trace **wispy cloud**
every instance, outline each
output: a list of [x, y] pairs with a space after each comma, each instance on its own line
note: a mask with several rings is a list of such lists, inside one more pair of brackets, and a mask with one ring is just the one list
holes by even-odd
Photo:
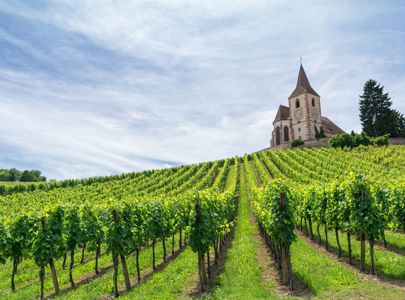
[[347, 130], [360, 130], [357, 106], [363, 83], [372, 77], [384, 84], [398, 109], [405, 111], [404, 63], [405, 43], [401, 33], [405, 31], [403, 16], [405, 6], [401, 1], [387, 3], [375, 2], [365, 4], [344, 2], [252, 1], [177, 1], [24, 1], [0, 2], [0, 164], [5, 167], [39, 167], [50, 177], [59, 178], [92, 176], [210, 160], [258, 150], [267, 146], [278, 104], [287, 104], [287, 98], [295, 84], [300, 55], [312, 84], [321, 96], [323, 113]]

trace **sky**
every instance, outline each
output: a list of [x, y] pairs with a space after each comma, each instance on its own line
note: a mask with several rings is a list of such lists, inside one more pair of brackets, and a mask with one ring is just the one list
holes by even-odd
[[154, 1], [58, 1], [12, 1], [0, 0], [0, 168], [39, 169], [49, 178], [60, 179], [107, 175], [219, 159], [256, 151], [268, 147], [274, 118], [279, 104], [288, 105], [288, 98], [296, 84], [301, 55], [303, 64], [312, 86], [321, 96], [322, 113], [346, 131], [361, 131], [358, 114], [358, 102], [364, 83], [371, 78], [381, 83], [392, 98], [394, 108], [405, 114], [405, 1], [184, 1], [180, 0]]

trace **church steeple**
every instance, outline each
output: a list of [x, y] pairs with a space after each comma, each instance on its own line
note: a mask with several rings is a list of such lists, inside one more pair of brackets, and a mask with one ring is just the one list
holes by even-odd
[[295, 97], [304, 93], [309, 93], [311, 94], [319, 97], [319, 96], [316, 92], [311, 86], [308, 79], [302, 64], [301, 63], [297, 82], [297, 83], [296, 87], [292, 93], [289, 98]]

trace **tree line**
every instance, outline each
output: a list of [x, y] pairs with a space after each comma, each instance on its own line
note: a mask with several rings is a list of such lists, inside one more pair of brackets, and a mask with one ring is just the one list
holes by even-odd
[[43, 176], [42, 177], [42, 172], [39, 170], [31, 169], [33, 170], [27, 170], [21, 171], [14, 168], [10, 169], [0, 169], [0, 181], [11, 182], [45, 182], [47, 177]]

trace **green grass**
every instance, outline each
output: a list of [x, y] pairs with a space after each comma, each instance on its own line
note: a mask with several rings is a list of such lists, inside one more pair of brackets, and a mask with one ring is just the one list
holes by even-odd
[[[112, 282], [113, 272], [111, 268], [107, 273], [100, 277], [99, 277], [88, 283], [80, 286], [66, 294], [62, 294], [57, 298], [64, 299], [95, 299], [112, 293], [113, 281]], [[141, 276], [152, 272], [152, 248], [142, 249], [139, 258], [140, 262]], [[127, 263], [131, 279], [132, 286], [134, 286], [136, 277], [136, 263], [135, 256], [129, 256], [127, 259]], [[156, 263], [158, 264], [162, 261], [163, 253], [162, 242], [156, 244]], [[121, 265], [120, 264], [118, 281], [120, 286], [124, 285], [124, 280], [121, 269]], [[167, 254], [170, 255], [171, 243], [167, 242], [166, 244], [167, 248]], [[178, 245], [177, 238], [175, 244]]]
[[387, 244], [401, 250], [405, 251], [405, 234], [398, 232], [389, 231], [385, 231], [385, 236]]
[[197, 283], [193, 279], [193, 275], [198, 273], [197, 264], [197, 255], [190, 250], [192, 249], [187, 249], [182, 253], [172, 262], [167, 265], [165, 269], [155, 274], [144, 283], [127, 294], [122, 297], [124, 299], [179, 299], [188, 298], [187, 290]]
[[270, 291], [270, 287], [262, 281], [261, 274], [261, 270], [257, 260], [258, 245], [254, 238], [254, 228], [249, 220], [249, 210], [246, 195], [246, 188], [243, 174], [241, 174], [239, 202], [238, 207], [238, 213], [236, 221], [235, 235], [227, 254], [224, 269], [216, 281], [216, 286], [211, 294], [202, 296], [205, 299], [241, 299], [245, 300], [250, 299], [279, 299], [277, 295]]
[[359, 280], [355, 273], [342, 266], [337, 260], [330, 258], [323, 254], [316, 251], [298, 237], [297, 241], [292, 244], [291, 249], [291, 256], [293, 269], [300, 281], [307, 285], [314, 294], [317, 295], [329, 290], [333, 290], [337, 291], [345, 287], [350, 287], [359, 282]]
[[[12, 293], [10, 286], [12, 265], [11, 262], [7, 262], [3, 267], [3, 272], [0, 273], [0, 296], [9, 299], [20, 299], [35, 298], [40, 292], [39, 273], [39, 269], [32, 260], [24, 260], [19, 266], [15, 279], [16, 285], [16, 292]], [[94, 259], [89, 258], [94, 257], [94, 252], [86, 252], [85, 258], [89, 259], [83, 264], [80, 265], [81, 251], [77, 251], [75, 258], [75, 265], [73, 271], [73, 277], [75, 281], [84, 276], [94, 275]], [[68, 288], [70, 285], [68, 281], [68, 267], [70, 260], [67, 258], [66, 270], [62, 270], [62, 259], [59, 259], [56, 263], [59, 284], [61, 289]], [[49, 268], [47, 268], [45, 278], [45, 294], [54, 292]], [[111, 258], [106, 255], [102, 255], [99, 260], [99, 267], [100, 269], [111, 264]]]
[[292, 261], [293, 269], [302, 282], [306, 283], [316, 297], [322, 299], [388, 299], [404, 299], [405, 292], [395, 288], [390, 287], [380, 283], [366, 281], [360, 278], [360, 275], [347, 266], [335, 259], [331, 258], [324, 254], [314, 249], [311, 245], [299, 238], [297, 242], [293, 243], [291, 250]]
[[[32, 260], [25, 260], [21, 265], [16, 277], [16, 292], [12, 293], [10, 288], [11, 268], [11, 264], [7, 263], [0, 274], [0, 298], [5, 299], [34, 299], [40, 294], [39, 271]], [[109, 269], [104, 275], [97, 277], [90, 282], [79, 286], [75, 289], [59, 296], [62, 299], [93, 299], [108, 294], [112, 293], [112, 269]], [[76, 283], [82, 278], [94, 274], [94, 259], [89, 259], [85, 264], [79, 264], [81, 254], [79, 251], [75, 258], [76, 264], [73, 270], [73, 277]], [[140, 251], [140, 259], [141, 275], [152, 272], [152, 248], [147, 248]], [[56, 262], [56, 266], [58, 273], [58, 278], [61, 290], [71, 287], [68, 281], [68, 270], [62, 270], [62, 261], [61, 259]], [[46, 274], [45, 287], [45, 294], [54, 293], [51, 277], [48, 269]], [[127, 260], [130, 275], [136, 278], [136, 273], [135, 256], [130, 256]], [[103, 268], [112, 264], [111, 256], [107, 255], [102, 255], [99, 260], [99, 269]], [[157, 264], [161, 263], [163, 254], [162, 243], [160, 242], [156, 244], [156, 254]], [[169, 257], [171, 251], [171, 239], [167, 239], [167, 252]], [[120, 264], [119, 277], [119, 285], [124, 283]], [[86, 254], [86, 258], [94, 257], [94, 253], [90, 252]], [[178, 240], [176, 235], [175, 246], [177, 250], [178, 245]], [[67, 267], [69, 264], [69, 257], [67, 261]], [[136, 279], [133, 279], [133, 285]]]
[[405, 292], [379, 283], [362, 280], [357, 273], [337, 260], [330, 257], [314, 249], [311, 245], [299, 238], [293, 243], [291, 249], [292, 266], [295, 273], [299, 279], [309, 287], [315, 298], [326, 299], [356, 299], [360, 298], [367, 299], [403, 299], [405, 296]]
[[[375, 264], [377, 272], [381, 273], [387, 277], [395, 279], [405, 279], [405, 256], [401, 255], [385, 249], [376, 245], [375, 247]], [[354, 259], [360, 260], [360, 242], [356, 240], [354, 234], [351, 238], [352, 250], [352, 255]], [[344, 256], [348, 257], [348, 250], [347, 235], [340, 232], [339, 234], [339, 238], [342, 250]], [[334, 231], [328, 230], [328, 242], [332, 247], [337, 248], [337, 244]], [[369, 247], [368, 242], [366, 242], [366, 263], [369, 268], [370, 262]], [[324, 231], [321, 225], [320, 233], [322, 241], [325, 241]], [[316, 227], [315, 223], [313, 225], [315, 238], [317, 238]]]

